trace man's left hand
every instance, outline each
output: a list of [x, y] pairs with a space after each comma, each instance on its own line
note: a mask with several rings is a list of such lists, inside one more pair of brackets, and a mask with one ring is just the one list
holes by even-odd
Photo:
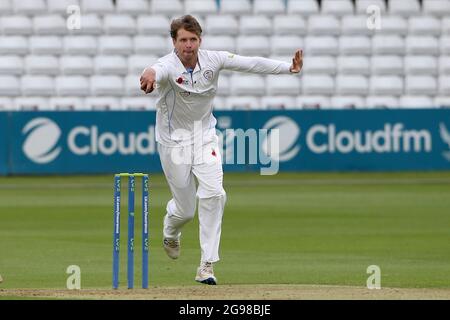
[[290, 68], [290, 72], [293, 73], [299, 73], [301, 70], [303, 66], [303, 50], [297, 50], [292, 61], [292, 64]]

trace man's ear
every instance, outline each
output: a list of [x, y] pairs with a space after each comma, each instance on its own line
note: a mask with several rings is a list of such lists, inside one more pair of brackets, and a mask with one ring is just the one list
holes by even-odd
[[202, 42], [202, 38], [199, 38], [199, 47], [200, 47]]

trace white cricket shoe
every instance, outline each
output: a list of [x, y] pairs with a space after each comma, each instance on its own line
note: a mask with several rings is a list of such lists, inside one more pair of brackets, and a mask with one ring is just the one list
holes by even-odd
[[177, 239], [172, 239], [164, 238], [163, 243], [164, 248], [168, 256], [173, 259], [177, 259], [179, 257], [180, 253], [180, 241]]
[[205, 284], [211, 285], [215, 285], [217, 284], [217, 280], [213, 272], [213, 264], [210, 262], [202, 262], [198, 268], [197, 270], [197, 274], [195, 278], [196, 281]]

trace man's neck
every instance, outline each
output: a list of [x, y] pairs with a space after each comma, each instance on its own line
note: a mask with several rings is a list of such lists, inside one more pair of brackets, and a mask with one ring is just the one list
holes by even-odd
[[197, 55], [192, 59], [188, 61], [183, 60], [179, 55], [177, 55], [179, 58], [181, 62], [186, 69], [190, 69], [194, 70], [196, 66], [198, 59], [198, 55]]

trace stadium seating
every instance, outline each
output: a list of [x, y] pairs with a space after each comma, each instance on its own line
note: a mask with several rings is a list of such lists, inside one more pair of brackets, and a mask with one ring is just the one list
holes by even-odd
[[80, 1], [78, 0], [47, 0], [47, 4], [48, 12], [51, 14], [57, 14], [64, 15], [68, 13], [68, 9], [72, 6], [80, 6]]
[[51, 106], [48, 99], [47, 98], [39, 97], [19, 97], [14, 100], [14, 102], [13, 107], [12, 105], [13, 110], [27, 110], [31, 111], [40, 110], [52, 110]]
[[371, 7], [375, 7], [382, 14], [386, 13], [387, 9], [386, 3], [385, 0], [357, 0], [356, 3], [356, 14], [367, 14], [368, 12], [372, 13]]
[[434, 100], [434, 104], [433, 102], [434, 107], [443, 108], [450, 108], [450, 98], [448, 95], [447, 97], [441, 96], [437, 96]]
[[327, 75], [310, 75], [308, 74], [303, 76], [303, 93], [307, 95], [332, 95], [335, 91], [335, 80], [333, 76]]
[[372, 51], [372, 46], [370, 37], [364, 36], [341, 36], [339, 39], [339, 54], [344, 56], [351, 55], [371, 55]]
[[70, 55], [95, 55], [97, 52], [97, 38], [90, 36], [67, 36], [63, 38], [64, 53]]
[[54, 80], [52, 77], [39, 75], [33, 76], [35, 75], [26, 75], [21, 78], [21, 83], [20, 87], [22, 91], [22, 95], [27, 96], [43, 96], [47, 97], [55, 95], [55, 89]]
[[[178, 0], [0, 0], [0, 109], [89, 110], [154, 109], [155, 94], [144, 96], [139, 87], [139, 76], [144, 68], [154, 63], [174, 48], [168, 32], [173, 18], [188, 13], [197, 16], [203, 28], [202, 48], [227, 51], [248, 56], [262, 56], [290, 63], [294, 52], [297, 48], [303, 49], [305, 58], [303, 72], [298, 76], [252, 75], [227, 71], [221, 72], [217, 101], [213, 104], [221, 109], [238, 108], [242, 109], [381, 108], [408, 107], [448, 107], [450, 98], [450, 0]], [[67, 18], [78, 11], [68, 10], [69, 6], [79, 6], [81, 29], [67, 29]], [[381, 30], [367, 28], [368, 16], [381, 12]]]
[[266, 16], [241, 16], [240, 23], [239, 33], [242, 35], [264, 35], [269, 36], [272, 32], [272, 23], [270, 18]]
[[382, 95], [382, 96], [386, 95], [399, 96], [403, 93], [404, 89], [404, 82], [403, 77], [398, 76], [386, 75], [381, 76], [372, 76], [370, 80], [370, 93], [374, 95]]
[[21, 76], [24, 70], [24, 63], [22, 58], [18, 56], [13, 55], [7, 56], [9, 55], [2, 55], [4, 56], [0, 56], [0, 74], [7, 75], [14, 75]]
[[287, 109], [296, 109], [296, 102], [294, 97], [290, 96], [263, 96], [262, 98], [261, 96], [260, 104], [262, 109], [272, 110]]
[[57, 95], [62, 97], [69, 96], [87, 96], [90, 91], [90, 85], [88, 77], [78, 76], [60, 76], [55, 78], [55, 82]]
[[399, 104], [398, 98], [391, 96], [367, 96], [365, 106], [366, 108], [371, 109], [378, 108], [376, 109], [394, 108], [398, 106]]
[[53, 97], [49, 99], [49, 106], [50, 110], [72, 111], [75, 110], [89, 110], [83, 99], [79, 97]]
[[296, 1], [290, 0], [287, 4], [287, 13], [290, 14], [298, 14], [304, 16], [308, 16], [318, 14], [320, 13], [319, 5], [317, 1], [316, 0], [312, 0]]
[[304, 41], [305, 45], [305, 53], [312, 55], [337, 55], [339, 51], [338, 48], [339, 45], [336, 37], [330, 36], [307, 36]]
[[450, 5], [449, 0], [423, 0], [423, 10], [424, 14], [440, 17], [449, 16], [450, 14]]
[[396, 14], [408, 17], [410, 16], [417, 15], [420, 13], [420, 5], [419, 0], [389, 0], [389, 13], [392, 14]]
[[253, 13], [257, 16], [262, 15], [271, 16], [279, 14], [284, 14], [285, 12], [285, 8], [284, 1], [282, 0], [253, 0], [253, 4], [254, 8]]
[[334, 96], [331, 98], [330, 109], [352, 109], [356, 108], [360, 109], [365, 107], [365, 99], [364, 99], [360, 96], [352, 96], [348, 95], [350, 96]]
[[34, 33], [38, 35], [64, 35], [66, 32], [66, 22], [64, 18], [60, 15], [44, 15], [40, 16], [33, 17]]
[[183, 2], [180, 0], [154, 0], [150, 2], [151, 6], [150, 10], [152, 14], [160, 15], [175, 16], [184, 14], [184, 9]]
[[341, 29], [340, 34], [345, 35], [353, 36], [362, 35], [367, 36], [372, 35], [373, 31], [367, 28], [367, 15], [350, 15], [348, 16], [344, 16], [341, 21]]
[[263, 77], [259, 75], [233, 75], [230, 80], [230, 90], [232, 95], [247, 95], [260, 96], [264, 95], [266, 88], [266, 84]]
[[237, 18], [232, 15], [208, 15], [205, 21], [206, 21], [205, 27], [208, 35], [220, 35], [235, 36], [239, 34], [239, 22]]
[[154, 97], [126, 97], [121, 99], [120, 104], [124, 110], [155, 110], [156, 106], [156, 98]]
[[236, 43], [236, 51], [243, 55], [254, 56], [268, 56], [270, 53], [270, 43], [268, 37], [255, 35], [253, 36], [242, 36], [237, 36]]
[[346, 15], [350, 15], [354, 14], [354, 8], [353, 4], [351, 0], [323, 0], [322, 3], [322, 7], [321, 11], [323, 14], [332, 15], [337, 17], [341, 17]]
[[20, 81], [18, 77], [6, 75], [1, 75], [0, 78], [0, 97], [2, 97], [7, 96], [5, 97], [14, 96], [19, 96], [21, 92], [20, 87]]
[[207, 36], [203, 37], [202, 42], [202, 46], [204, 49], [213, 50], [217, 50], [221, 51], [222, 50], [231, 52], [235, 52], [236, 50], [236, 41], [234, 37], [226, 35], [227, 36]]
[[296, 105], [298, 109], [322, 109], [329, 108], [331, 104], [330, 98], [326, 96], [320, 95], [301, 95], [296, 98]]
[[54, 56], [48, 55], [43, 55], [39, 56], [33, 55], [25, 57], [25, 70], [27, 74], [32, 75], [44, 75], [55, 76], [60, 73], [59, 63], [59, 59]]
[[228, 76], [226, 74], [222, 73], [219, 76], [218, 82], [219, 86], [217, 92], [218, 95], [221, 96], [226, 96], [230, 95], [230, 80]]
[[[131, 37], [120, 35], [114, 36], [102, 36], [98, 37], [98, 49], [97, 54], [108, 55], [108, 54], [115, 55], [122, 55], [126, 56], [133, 53], [133, 40]], [[135, 47], [134, 48], [136, 53], [141, 53], [136, 46], [137, 39], [140, 37], [134, 37], [134, 43]]]
[[308, 63], [305, 64], [303, 69], [305, 73], [312, 74], [326, 74], [335, 75], [336, 73], [336, 58], [332, 56], [313, 56], [309, 57], [308, 55]]
[[336, 90], [337, 94], [342, 95], [358, 95], [363, 96], [368, 94], [369, 85], [368, 81], [366, 77], [361, 75], [340, 75], [336, 77]]
[[43, 0], [11, 0], [12, 4], [13, 12], [17, 14], [29, 15], [33, 15], [44, 14], [46, 11], [46, 2]]
[[90, 14], [105, 14], [112, 13], [115, 11], [114, 6], [114, 4], [112, 0], [94, 0], [96, 1], [88, 0], [81, 0], [81, 7], [83, 11], [84, 12]]
[[238, 96], [240, 97], [233, 96], [229, 96], [225, 101], [224, 106], [223, 104], [223, 109], [228, 110], [254, 110], [261, 109], [260, 100], [260, 99], [253, 96]]
[[89, 110], [101, 111], [114, 110], [121, 110], [122, 108], [121, 104], [120, 103], [120, 99], [119, 99], [115, 97], [100, 97], [97, 96], [93, 97], [88, 97], [84, 100], [84, 104], [86, 105]]
[[339, 74], [346, 75], [351, 75], [349, 74], [358, 75], [366, 75], [366, 76], [370, 75], [370, 62], [368, 57], [364, 56], [340, 56], [337, 61], [337, 66]]
[[216, 14], [218, 9], [217, 4], [215, 0], [185, 0], [185, 13], [194, 15], [205, 16], [209, 15]]
[[13, 110], [13, 108], [14, 104], [13, 99], [4, 97], [0, 97], [0, 111], [8, 111]]
[[300, 80], [298, 77], [294, 77], [290, 75], [269, 75], [266, 79], [267, 94], [271, 96], [296, 96], [300, 94]]
[[404, 71], [404, 60], [401, 56], [389, 55], [377, 55], [372, 57], [371, 62], [371, 69], [372, 75], [403, 75]]
[[220, 4], [220, 13], [223, 14], [229, 14], [237, 16], [243, 15], [247, 15], [252, 13], [252, 5], [250, 1], [251, 0], [229, 0], [227, 1], [221, 1]]
[[305, 36], [307, 33], [307, 29], [306, 20], [302, 16], [293, 14], [291, 15], [277, 15], [273, 17], [273, 33], [275, 36], [282, 35], [292, 35]]
[[117, 12], [119, 12], [122, 14], [133, 16], [137, 16], [144, 13], [149, 13], [149, 2], [145, 0], [118, 0], [116, 1], [117, 5]]
[[404, 108], [428, 108], [433, 107], [433, 103], [432, 99], [427, 96], [411, 96], [407, 95], [409, 96], [404, 96], [400, 97], [399, 104], [401, 106]]

